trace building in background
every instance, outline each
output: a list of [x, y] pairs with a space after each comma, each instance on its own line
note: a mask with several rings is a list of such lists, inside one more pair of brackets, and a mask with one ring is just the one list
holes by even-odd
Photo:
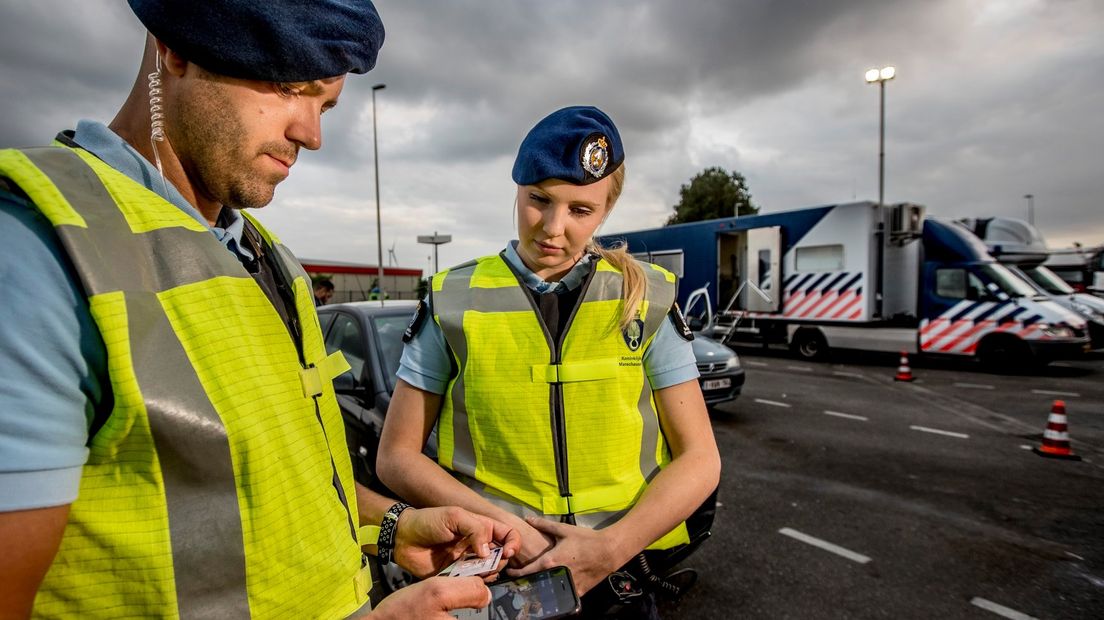
[[[378, 267], [375, 265], [304, 258], [299, 260], [312, 279], [329, 278], [335, 285], [334, 296], [329, 303], [336, 303], [374, 299], [373, 290], [376, 286], [378, 277]], [[396, 267], [383, 267], [384, 279], [382, 288], [389, 299], [419, 299], [422, 288], [420, 284], [424, 272], [420, 269]]]

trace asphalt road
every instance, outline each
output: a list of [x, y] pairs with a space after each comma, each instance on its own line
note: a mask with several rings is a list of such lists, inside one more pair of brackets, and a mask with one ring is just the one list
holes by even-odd
[[[1030, 377], [987, 374], [970, 364], [943, 360], [913, 360], [914, 383], [894, 382], [897, 357], [850, 356], [831, 363], [805, 363], [776, 350], [740, 349], [748, 380], [740, 398], [713, 411], [714, 428], [724, 463], [714, 535], [686, 564], [701, 572], [697, 586], [681, 602], [661, 604], [664, 618], [1104, 618], [1104, 356], [1049, 367]], [[1053, 400], [1060, 398], [1066, 403], [1073, 450], [1085, 460], [1073, 462], [1038, 457], [1028, 449], [1039, 444]]]

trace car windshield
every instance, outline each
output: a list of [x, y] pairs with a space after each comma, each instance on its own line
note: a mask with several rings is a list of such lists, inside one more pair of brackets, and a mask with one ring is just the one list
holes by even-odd
[[982, 266], [982, 270], [1003, 292], [1012, 297], [1033, 297], [1039, 294], [1033, 287], [1002, 265], [996, 264], [987, 264]]
[[1056, 274], [1048, 268], [1044, 266], [1039, 266], [1025, 271], [1026, 273], [1034, 282], [1038, 284], [1049, 293], [1059, 295], [1066, 295], [1075, 293], [1074, 288], [1071, 287]]
[[388, 384], [387, 388], [390, 393], [394, 391], [396, 380], [396, 376], [403, 349], [402, 335], [410, 321], [410, 317], [406, 315], [398, 315], [394, 316], [375, 316], [371, 320], [379, 338], [381, 358], [384, 365], [384, 375]]

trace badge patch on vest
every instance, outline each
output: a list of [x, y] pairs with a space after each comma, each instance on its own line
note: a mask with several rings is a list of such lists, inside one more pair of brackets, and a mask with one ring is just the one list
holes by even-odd
[[635, 351], [639, 350], [642, 344], [644, 323], [640, 318], [636, 318], [627, 326], [622, 330], [624, 339], [627, 345], [631, 351]]
[[428, 313], [427, 305], [423, 299], [418, 304], [414, 314], [402, 336], [402, 342], [407, 343], [413, 340], [420, 330]]
[[694, 337], [693, 333], [689, 327], [688, 324], [677, 303], [675, 303], [672, 307], [668, 315], [678, 334], [686, 341], [693, 341]]

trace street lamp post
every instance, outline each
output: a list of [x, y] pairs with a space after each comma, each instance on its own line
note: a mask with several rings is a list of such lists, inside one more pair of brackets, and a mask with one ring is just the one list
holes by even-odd
[[434, 246], [433, 265], [434, 274], [439, 271], [438, 262], [438, 246], [444, 244], [451, 242], [451, 235], [440, 235], [435, 231], [433, 235], [419, 235], [417, 238], [418, 243], [425, 244], [431, 244]]
[[885, 111], [885, 83], [895, 77], [895, 67], [891, 66], [887, 66], [880, 69], [870, 69], [865, 74], [866, 83], [878, 83], [880, 90], [880, 124], [879, 147], [879, 205], [884, 204], [884, 143]]
[[1029, 193], [1024, 195], [1024, 197], [1027, 201], [1028, 205], [1028, 218], [1029, 224], [1034, 225], [1034, 195]]
[[384, 273], [382, 247], [381, 213], [380, 204], [378, 152], [376, 109], [376, 92], [385, 88], [385, 84], [380, 83], [372, 86], [373, 132], [373, 143], [375, 178], [375, 190], [377, 225], [377, 236], [378, 258], [377, 280], [378, 296], [382, 307], [385, 296], [384, 287]]

